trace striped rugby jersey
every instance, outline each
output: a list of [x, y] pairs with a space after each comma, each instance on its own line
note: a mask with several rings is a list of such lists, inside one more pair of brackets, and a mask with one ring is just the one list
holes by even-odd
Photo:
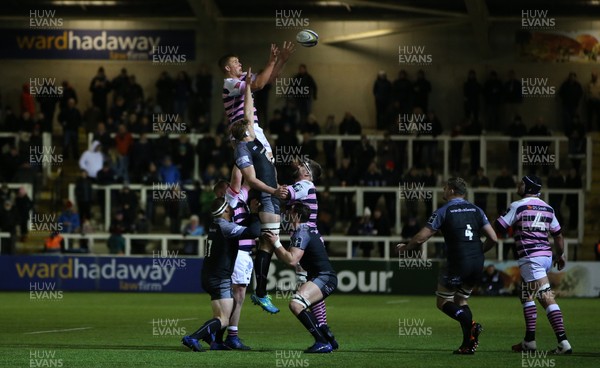
[[299, 202], [309, 207], [311, 211], [309, 219], [307, 222], [308, 226], [316, 228], [318, 226], [316, 225], [318, 210], [318, 204], [317, 197], [316, 188], [313, 182], [306, 180], [302, 180], [297, 182], [292, 186], [292, 190], [289, 190], [290, 196], [289, 204]]
[[[222, 95], [225, 111], [230, 123], [231, 124], [244, 118], [244, 105], [246, 84], [245, 79], [248, 72], [244, 72], [240, 78], [228, 78], [224, 79], [224, 82]], [[254, 122], [258, 123], [257, 111], [254, 107]], [[256, 79], [256, 74], [252, 74], [252, 81]]]
[[[233, 208], [234, 213], [233, 218], [233, 222], [239, 225], [243, 225], [245, 222], [251, 215], [249, 208], [247, 204], [248, 198], [248, 187], [242, 186], [239, 193], [237, 197], [238, 201], [236, 207]], [[255, 244], [255, 239], [239, 239], [239, 250], [250, 251]]]
[[536, 197], [525, 197], [526, 198], [513, 202], [505, 214], [497, 219], [500, 225], [506, 229], [511, 226], [513, 227], [514, 236], [517, 252], [519, 258], [527, 258], [539, 256], [552, 256], [552, 250], [548, 237], [548, 233], [554, 236], [559, 234], [561, 230], [561, 226], [555, 216], [554, 209], [542, 200]]

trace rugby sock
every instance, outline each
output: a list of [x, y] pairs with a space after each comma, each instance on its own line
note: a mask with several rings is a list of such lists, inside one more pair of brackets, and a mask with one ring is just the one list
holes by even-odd
[[321, 301], [311, 306], [311, 311], [317, 319], [319, 328], [322, 325], [327, 325], [326, 310], [326, 308], [324, 300], [321, 300]]
[[525, 336], [524, 341], [529, 342], [535, 340], [535, 335], [537, 315], [537, 310], [534, 301], [528, 301], [523, 304], [523, 310], [526, 326], [526, 332]]
[[317, 321], [314, 315], [308, 311], [309, 310], [304, 309], [296, 316], [304, 326], [315, 339], [316, 342], [327, 343], [327, 339], [324, 336], [321, 331], [317, 326]]
[[460, 323], [463, 334], [463, 341], [462, 345], [465, 346], [469, 343], [470, 339], [472, 322], [471, 316], [466, 313], [463, 309], [453, 302], [448, 302], [443, 305], [442, 311], [450, 317], [454, 319]]
[[198, 340], [203, 340], [209, 343], [213, 341], [216, 333], [221, 330], [221, 323], [219, 319], [213, 317], [213, 319], [206, 321], [202, 327], [201, 327], [190, 336], [191, 337]]
[[266, 296], [266, 289], [268, 278], [268, 273], [270, 265], [271, 259], [272, 254], [268, 252], [262, 250], [258, 250], [256, 254], [255, 261], [255, 269], [256, 283], [255, 294], [261, 298]]
[[226, 329], [222, 328], [218, 331], [216, 332], [215, 337], [215, 342], [219, 343], [223, 343], [223, 337]]
[[473, 324], [473, 318], [472, 313], [469, 306], [467, 305], [460, 306], [461, 310], [465, 313], [465, 318], [472, 322], [467, 326], [461, 323], [461, 327], [463, 332], [463, 337], [469, 336], [469, 342], [471, 337], [471, 332]]
[[566, 332], [565, 332], [562, 312], [557, 304], [550, 304], [546, 309], [547, 316], [554, 331], [556, 336], [559, 343], [564, 340], [567, 340]]
[[229, 336], [233, 337], [238, 336], [238, 327], [236, 326], [229, 326], [227, 329], [228, 333], [228, 337]]

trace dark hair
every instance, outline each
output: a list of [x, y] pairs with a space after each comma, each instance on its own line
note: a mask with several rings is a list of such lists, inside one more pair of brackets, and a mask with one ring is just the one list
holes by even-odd
[[246, 133], [248, 129], [246, 120], [239, 120], [232, 124], [232, 125], [230, 129], [230, 134], [231, 132], [232, 137], [238, 141], [242, 141], [246, 136]]
[[309, 207], [299, 202], [293, 204], [291, 208], [291, 212], [296, 214], [299, 215], [299, 219], [300, 223], [304, 223], [308, 221], [310, 217], [311, 211]]
[[225, 189], [229, 186], [229, 182], [225, 181], [227, 180], [219, 179], [213, 187], [213, 192], [217, 192], [220, 189]]
[[542, 182], [540, 178], [534, 175], [527, 175], [522, 178], [523, 183], [524, 181], [525, 186], [524, 193], [527, 194], [537, 195], [540, 191], [542, 187]]
[[229, 62], [230, 59], [238, 56], [235, 55], [233, 54], [227, 54], [223, 56], [218, 60], [218, 65], [220, 69], [224, 72], [226, 71], [225, 68]]
[[455, 192], [456, 194], [461, 195], [466, 195], [467, 191], [467, 185], [466, 181], [462, 178], [458, 177], [450, 177], [447, 182], [447, 186]]

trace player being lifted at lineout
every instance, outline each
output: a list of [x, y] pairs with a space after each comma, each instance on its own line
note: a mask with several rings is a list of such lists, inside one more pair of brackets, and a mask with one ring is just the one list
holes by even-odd
[[[280, 226], [280, 198], [284, 198], [287, 192], [286, 188], [277, 184], [277, 175], [275, 167], [267, 155], [266, 149], [256, 137], [252, 120], [254, 108], [250, 85], [251, 72], [249, 68], [246, 78], [245, 102], [244, 106], [245, 118], [234, 123], [231, 128], [231, 133], [236, 142], [234, 152], [235, 164], [242, 174], [245, 183], [254, 190], [260, 192], [260, 201], [261, 205], [259, 215], [262, 233], [270, 232], [278, 235]], [[270, 245], [261, 238], [256, 255], [255, 262], [256, 286], [255, 293], [251, 297], [253, 303], [259, 305], [268, 312], [275, 313], [280, 312], [272, 303], [266, 292], [267, 276], [272, 254]]]

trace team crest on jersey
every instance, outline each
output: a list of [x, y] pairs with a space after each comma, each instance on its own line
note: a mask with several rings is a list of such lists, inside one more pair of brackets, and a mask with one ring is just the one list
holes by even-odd
[[299, 183], [295, 184], [293, 186], [294, 191], [297, 192], [301, 191], [302, 189], [302, 185]]
[[295, 247], [300, 248], [302, 243], [302, 238], [298, 237], [296, 238], [294, 238], [292, 243], [291, 246]]
[[432, 225], [436, 219], [438, 215], [434, 212], [430, 217], [427, 222], [427, 224]]

